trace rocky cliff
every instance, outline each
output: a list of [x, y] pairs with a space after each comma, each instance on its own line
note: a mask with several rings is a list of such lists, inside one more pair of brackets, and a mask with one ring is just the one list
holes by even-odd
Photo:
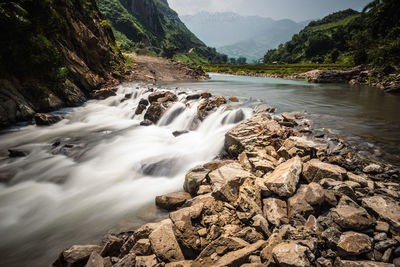
[[92, 90], [97, 89], [112, 79], [111, 73], [117, 70], [123, 61], [123, 57], [116, 47], [115, 40], [111, 27], [99, 11], [95, 0], [83, 1], [79, 0], [61, 1], [29, 1], [19, 0], [0, 4], [0, 29], [4, 36], [0, 42], [0, 127], [4, 127], [21, 120], [29, 119], [35, 112], [53, 110], [61, 107], [78, 105], [84, 102]]

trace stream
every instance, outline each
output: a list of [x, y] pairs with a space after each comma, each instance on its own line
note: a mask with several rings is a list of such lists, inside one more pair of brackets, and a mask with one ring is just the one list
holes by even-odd
[[[145, 127], [140, 125], [144, 114], [135, 116], [135, 110], [140, 100], [148, 97], [150, 86], [139, 86], [133, 83], [127, 83], [118, 87], [117, 95], [102, 101], [92, 100], [80, 107], [63, 109], [54, 113], [64, 115], [64, 120], [54, 125], [47, 127], [23, 124], [4, 130], [0, 136], [0, 266], [50, 266], [60, 252], [74, 244], [99, 243], [105, 233], [131, 230], [146, 222], [163, 219], [167, 214], [154, 206], [154, 196], [182, 189], [185, 173], [191, 168], [216, 158], [222, 152], [225, 133], [243, 118], [250, 117], [254, 108], [265, 104], [277, 107], [277, 112], [307, 111], [307, 117], [313, 120], [315, 129], [346, 137], [348, 141], [360, 147], [360, 153], [400, 166], [400, 96], [385, 94], [375, 88], [331, 84], [327, 85], [311, 84], [301, 81], [212, 74], [211, 80], [199, 82], [171, 83], [162, 85], [178, 92], [185, 91], [189, 94], [198, 90], [210, 92], [214, 95], [237, 96], [240, 101], [221, 108], [200, 123], [196, 122], [197, 100], [190, 101], [187, 108], [184, 94], [179, 94], [179, 101], [171, 107], [156, 125]], [[8, 158], [9, 148], [17, 148], [28, 152], [28, 156], [21, 158]], [[189, 133], [174, 137], [172, 133], [177, 130], [190, 130]]]

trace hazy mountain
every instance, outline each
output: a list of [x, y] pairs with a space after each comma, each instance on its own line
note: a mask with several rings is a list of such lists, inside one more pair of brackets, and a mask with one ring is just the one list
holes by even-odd
[[243, 16], [233, 13], [215, 13], [201, 12], [194, 15], [181, 16], [181, 19], [192, 32], [208, 45], [216, 47], [218, 51], [226, 54], [231, 57], [246, 56], [250, 61], [262, 58], [266, 51], [275, 47], [281, 43], [290, 40], [292, 36], [304, 27], [304, 23], [297, 23], [289, 19], [281, 20], [272, 20], [274, 19], [255, 16]]

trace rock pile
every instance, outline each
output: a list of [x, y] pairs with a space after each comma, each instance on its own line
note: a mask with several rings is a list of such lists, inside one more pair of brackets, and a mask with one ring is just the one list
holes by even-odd
[[[184, 180], [184, 190], [188, 193], [176, 193], [157, 197], [157, 205], [169, 209], [178, 209], [169, 213], [169, 218], [157, 223], [149, 223], [132, 232], [109, 237], [104, 245], [74, 246], [62, 252], [54, 266], [255, 266], [400, 266], [400, 238], [399, 171], [389, 167], [375, 166], [359, 159], [348, 148], [303, 135], [294, 125], [301, 124], [285, 114], [282, 121], [273, 120], [270, 114], [261, 111], [232, 129], [226, 134], [225, 149], [230, 158], [211, 162], [189, 170]], [[204, 100], [210, 103], [219, 103], [218, 99]], [[289, 128], [283, 123], [292, 121]]]

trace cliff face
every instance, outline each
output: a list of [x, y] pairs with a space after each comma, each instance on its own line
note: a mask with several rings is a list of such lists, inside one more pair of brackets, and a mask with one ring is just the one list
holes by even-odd
[[84, 102], [91, 91], [100, 87], [108, 80], [112, 79], [110, 74], [121, 66], [123, 58], [119, 51], [115, 48], [115, 39], [111, 28], [100, 12], [95, 0], [44, 1], [44, 0], [32, 2], [23, 0], [0, 4], [0, 30], [6, 35], [0, 42], [0, 128], [22, 120], [28, 119], [36, 112], [53, 110], [61, 107], [78, 105]]
[[153, 0], [125, 0], [124, 3], [130, 13], [137, 17], [142, 24], [153, 33], [158, 34], [162, 34], [163, 32], [162, 26], [159, 19], [159, 14], [156, 6]]

